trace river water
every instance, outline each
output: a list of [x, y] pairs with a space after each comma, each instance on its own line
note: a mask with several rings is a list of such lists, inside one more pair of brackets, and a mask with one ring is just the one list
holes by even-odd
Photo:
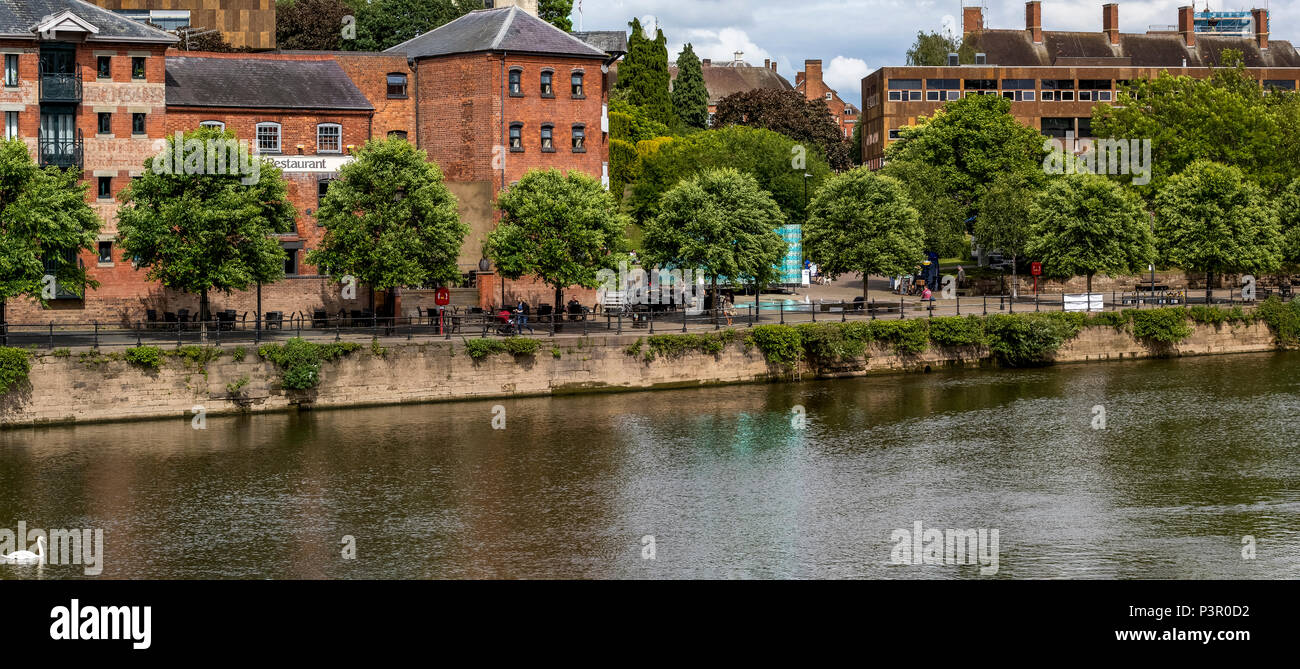
[[[1264, 354], [1067, 366], [1025, 371], [953, 371], [847, 380], [208, 419], [204, 430], [193, 429], [190, 415], [159, 422], [0, 431], [0, 528], [102, 529], [104, 578], [908, 578], [1296, 578], [1300, 572], [1300, 354]], [[974, 564], [894, 564], [916, 522], [927, 528], [998, 530], [997, 572]], [[0, 566], [0, 578], [85, 578], [83, 565]]]

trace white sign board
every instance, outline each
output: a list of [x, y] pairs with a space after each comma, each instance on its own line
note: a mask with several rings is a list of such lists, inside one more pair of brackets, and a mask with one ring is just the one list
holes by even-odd
[[1099, 311], [1104, 311], [1104, 294], [1067, 294], [1063, 296], [1064, 304], [1064, 310], [1068, 312]]
[[271, 160], [277, 168], [289, 173], [326, 173], [337, 172], [345, 164], [353, 160], [353, 156], [337, 155], [295, 155], [291, 156], [269, 155], [260, 155], [257, 157]]

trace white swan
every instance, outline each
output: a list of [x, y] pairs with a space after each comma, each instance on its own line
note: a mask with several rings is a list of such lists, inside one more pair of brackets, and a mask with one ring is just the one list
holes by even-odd
[[12, 553], [0, 557], [0, 562], [15, 564], [44, 564], [45, 560], [45, 538], [42, 536], [38, 536], [37, 543], [37, 552], [33, 553], [25, 550]]

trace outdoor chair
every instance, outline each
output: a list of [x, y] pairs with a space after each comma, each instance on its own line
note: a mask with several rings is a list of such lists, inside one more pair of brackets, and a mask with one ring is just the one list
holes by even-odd
[[324, 328], [328, 326], [328, 313], [324, 310], [314, 310], [312, 318], [312, 328]]
[[266, 329], [282, 329], [283, 323], [283, 313], [278, 311], [272, 311], [265, 314], [266, 325]]

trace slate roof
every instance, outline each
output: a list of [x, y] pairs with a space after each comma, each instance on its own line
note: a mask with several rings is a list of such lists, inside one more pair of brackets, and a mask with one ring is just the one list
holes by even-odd
[[1235, 49], [1242, 52], [1247, 67], [1300, 67], [1300, 55], [1289, 41], [1271, 40], [1267, 50], [1260, 50], [1253, 37], [1195, 34], [1196, 45], [1192, 50], [1184, 47], [1181, 35], [1170, 32], [1155, 32], [1144, 34], [1120, 34], [1120, 45], [1112, 47], [1104, 33], [1087, 33], [1044, 31], [1042, 44], [1033, 44], [1027, 32], [1022, 30], [988, 30], [966, 36], [974, 41], [977, 51], [987, 54], [987, 64], [1002, 66], [1109, 65], [1141, 67], [1181, 67], [1185, 58], [1188, 67], [1218, 66], [1223, 49]]
[[274, 60], [254, 58], [210, 58], [183, 56], [166, 58], [166, 105], [171, 106], [227, 107], [293, 109], [372, 110], [373, 106], [334, 60]]
[[33, 30], [46, 16], [53, 17], [67, 10], [98, 28], [100, 32], [86, 36], [87, 42], [118, 42], [173, 43], [179, 40], [176, 36], [129, 19], [81, 0], [0, 0], [0, 36], [8, 38], [35, 39], [39, 36]]
[[587, 44], [603, 51], [612, 56], [618, 56], [625, 55], [628, 50], [627, 42], [628, 36], [624, 31], [589, 31], [587, 32], [572, 32], [571, 35]]
[[437, 28], [386, 50], [390, 52], [404, 53], [411, 59], [455, 54], [485, 52], [506, 52], [571, 56], [604, 59], [608, 56], [604, 50], [590, 45], [562, 30], [512, 5], [508, 8], [476, 10]]
[[[776, 71], [767, 68], [745, 64], [739, 65], [729, 63], [720, 65], [711, 65], [702, 67], [702, 72], [709, 99], [709, 105], [713, 105], [723, 98], [736, 93], [759, 89], [795, 90], [794, 86]], [[618, 76], [618, 63], [610, 67], [609, 77], [611, 88], [616, 84]], [[675, 82], [678, 70], [674, 64], [670, 63], [669, 68], [670, 79]]]

